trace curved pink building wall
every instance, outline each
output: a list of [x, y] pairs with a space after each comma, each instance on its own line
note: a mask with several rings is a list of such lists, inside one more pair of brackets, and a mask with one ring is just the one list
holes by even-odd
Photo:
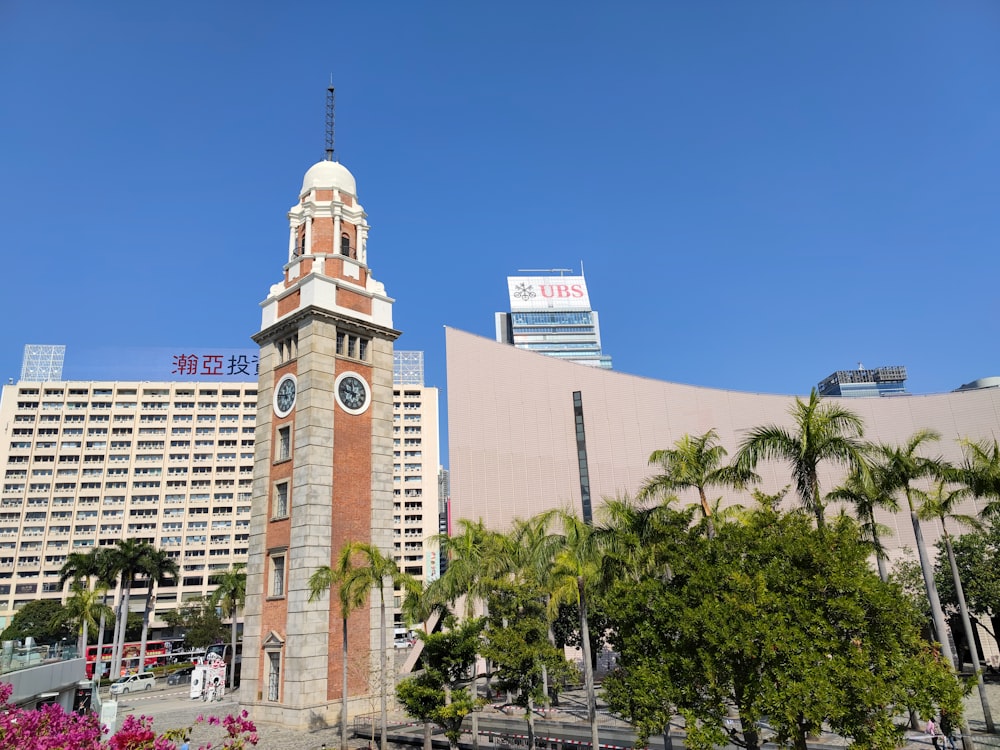
[[[602, 498], [634, 492], [653, 471], [646, 461], [653, 450], [669, 447], [685, 433], [699, 435], [714, 427], [731, 456], [748, 429], [765, 424], [791, 425], [788, 410], [795, 397], [719, 390], [661, 381], [564, 362], [449, 328], [446, 332], [447, 358], [447, 388], [452, 519], [483, 519], [491, 528], [506, 529], [514, 518], [526, 518], [548, 508], [571, 508], [582, 511], [572, 394], [582, 392], [594, 518], [599, 519]], [[943, 435], [930, 454], [956, 461], [961, 460], [960, 438], [993, 440], [1000, 431], [1000, 388], [919, 396], [841, 399], [865, 421], [865, 438], [880, 443], [903, 443], [918, 429], [934, 429]], [[907, 512], [879, 518], [892, 531], [884, 544], [893, 549], [915, 546]], [[786, 465], [770, 463], [759, 466], [763, 491], [774, 492], [792, 482]], [[837, 467], [825, 466], [820, 477], [822, 490], [829, 491], [843, 478]], [[937, 525], [925, 524], [924, 535], [931, 543], [940, 535]], [[751, 502], [748, 494], [724, 497], [724, 504]], [[790, 509], [797, 501], [791, 489], [785, 504]], [[682, 504], [696, 502], [694, 495], [681, 494]], [[966, 513], [979, 509], [970, 501]]]

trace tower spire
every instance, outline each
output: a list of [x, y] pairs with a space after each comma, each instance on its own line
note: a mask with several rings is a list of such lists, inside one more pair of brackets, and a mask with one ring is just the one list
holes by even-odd
[[326, 161], [334, 161], [334, 144], [335, 122], [335, 89], [333, 85], [331, 73], [331, 79], [330, 84], [327, 89], [326, 110], [326, 130], [325, 134], [326, 144]]

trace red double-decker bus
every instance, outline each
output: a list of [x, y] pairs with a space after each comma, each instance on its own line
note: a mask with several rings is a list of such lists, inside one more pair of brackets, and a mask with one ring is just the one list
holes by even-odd
[[[148, 640], [146, 644], [145, 667], [155, 666], [166, 663], [167, 658], [172, 654], [173, 642], [160, 640]], [[139, 658], [141, 642], [126, 642], [123, 649], [121, 676], [139, 671]], [[97, 660], [98, 647], [94, 645], [86, 647], [86, 672], [87, 678], [92, 678]], [[105, 673], [109, 670], [113, 652], [113, 644], [103, 644], [101, 661], [102, 665], [101, 673]]]

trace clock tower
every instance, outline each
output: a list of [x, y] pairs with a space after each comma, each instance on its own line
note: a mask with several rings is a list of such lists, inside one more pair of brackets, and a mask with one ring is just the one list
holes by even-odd
[[352, 174], [332, 157], [331, 147], [326, 158], [306, 171], [297, 203], [290, 211], [287, 254], [281, 278], [262, 303], [262, 326], [254, 338], [260, 347], [256, 444], [242, 664], [242, 702], [256, 720], [303, 729], [337, 725], [344, 699], [351, 713], [367, 711], [379, 657], [377, 596], [351, 614], [348, 629], [349, 686], [347, 696], [342, 695], [341, 616], [336, 592], [310, 603], [308, 579], [319, 566], [333, 566], [345, 542], [371, 542], [389, 556], [392, 551], [392, 405], [393, 343], [399, 334], [392, 326], [392, 300], [370, 274], [367, 249], [368, 227]]

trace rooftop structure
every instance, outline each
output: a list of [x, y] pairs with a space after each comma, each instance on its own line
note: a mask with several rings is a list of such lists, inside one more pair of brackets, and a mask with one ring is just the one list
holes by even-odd
[[834, 372], [819, 383], [817, 387], [820, 396], [858, 397], [874, 397], [907, 395], [905, 384], [907, 374], [904, 366], [892, 366], [867, 369], [860, 364], [856, 370], [843, 370]]
[[46, 345], [30, 344], [25, 346], [20, 379], [31, 381], [41, 382], [61, 380], [66, 346], [62, 345]]

